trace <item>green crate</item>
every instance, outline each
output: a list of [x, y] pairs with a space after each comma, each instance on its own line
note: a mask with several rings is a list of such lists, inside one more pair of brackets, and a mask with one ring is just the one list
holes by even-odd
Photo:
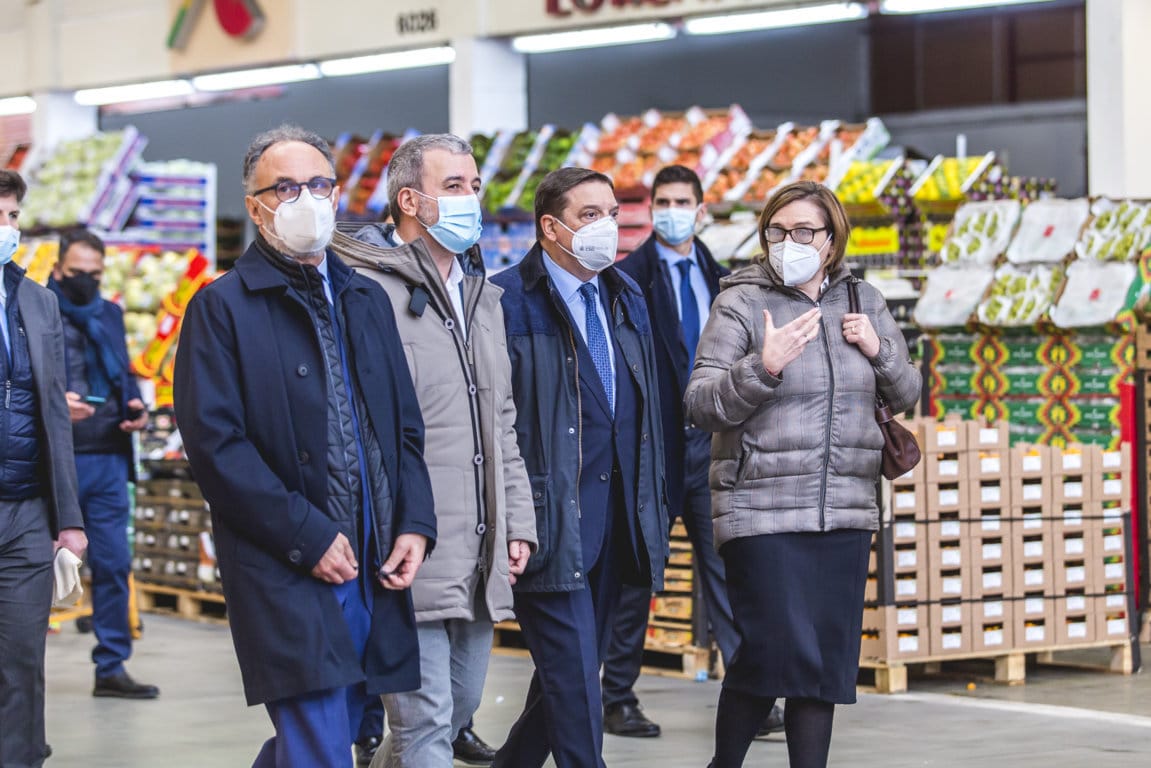
[[1075, 426], [1081, 429], [1088, 429], [1104, 431], [1112, 431], [1118, 428], [1120, 405], [1116, 399], [1101, 399], [1094, 400], [1078, 400], [1072, 401], [1081, 416]]

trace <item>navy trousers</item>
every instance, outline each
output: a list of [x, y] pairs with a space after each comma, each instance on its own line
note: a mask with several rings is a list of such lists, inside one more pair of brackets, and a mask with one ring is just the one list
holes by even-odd
[[131, 629], [129, 625], [129, 577], [131, 570], [131, 556], [128, 535], [130, 508], [128, 496], [129, 458], [120, 454], [81, 454], [76, 455], [79, 497], [89, 544], [87, 557], [92, 576], [93, 629], [98, 643], [92, 653], [97, 678], [120, 674], [132, 650]]

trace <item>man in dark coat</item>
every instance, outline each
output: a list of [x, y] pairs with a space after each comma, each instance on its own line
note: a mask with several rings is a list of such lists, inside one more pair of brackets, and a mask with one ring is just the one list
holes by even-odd
[[0, 169], [0, 378], [4, 388], [0, 422], [0, 563], [0, 766], [39, 767], [50, 752], [45, 743], [44, 692], [45, 637], [53, 595], [53, 559], [55, 550], [64, 547], [80, 557], [87, 546], [78, 501], [71, 427], [65, 397], [65, 359], [63, 331], [56, 299], [49, 291], [24, 277], [24, 270], [11, 261], [19, 244], [19, 212], [27, 186], [17, 173]]
[[131, 554], [128, 538], [130, 507], [127, 484], [134, 479], [134, 454], [131, 434], [146, 427], [148, 416], [129, 362], [122, 309], [99, 295], [104, 271], [105, 247], [102, 240], [84, 229], [64, 233], [60, 242], [59, 259], [47, 286], [57, 295], [63, 320], [68, 372], [68, 405], [72, 421], [80, 502], [90, 546], [87, 560], [92, 573], [93, 628], [98, 643], [91, 656], [96, 665], [94, 696], [152, 700], [160, 694], [157, 687], [136, 682], [123, 668], [133, 649], [129, 614]]
[[366, 695], [415, 689], [420, 681], [417, 638], [409, 587], [436, 534], [430, 481], [423, 459], [423, 423], [387, 294], [328, 253], [338, 196], [330, 147], [321, 137], [291, 125], [257, 135], [244, 160], [247, 209], [260, 234], [231, 271], [195, 295], [184, 320], [176, 362], [175, 401], [177, 419], [192, 469], [212, 512], [218, 559], [248, 704], [265, 703], [277, 734], [263, 746], [254, 766], [348, 766]]
[[[729, 664], [739, 644], [726, 591], [724, 565], [713, 545], [709, 480], [711, 434], [684, 423], [683, 400], [701, 330], [708, 319], [711, 303], [719, 292], [720, 279], [729, 272], [715, 261], [705, 244], [694, 235], [706, 215], [701, 181], [695, 172], [681, 164], [662, 168], [654, 179], [650, 195], [654, 234], [619, 264], [619, 269], [633, 278], [642, 288], [654, 329], [671, 518], [682, 517], [692, 549], [703, 600], [702, 620], [696, 627], [703, 645], [709, 628], [725, 660]], [[650, 737], [660, 735], [660, 727], [643, 714], [633, 687], [640, 673], [650, 604], [650, 593], [638, 587], [624, 586], [604, 664], [603, 689], [605, 731], [619, 736]], [[782, 712], [777, 708], [761, 733], [782, 730]]]
[[523, 711], [495, 759], [496, 768], [541, 768], [550, 752], [559, 768], [602, 766], [603, 729], [599, 672], [621, 583], [640, 584], [648, 593], [662, 585], [668, 531], [662, 431], [651, 324], [638, 286], [612, 266], [616, 257], [618, 208], [610, 178], [587, 169], [565, 167], [542, 179], [535, 196], [536, 244], [520, 264], [492, 278], [501, 288], [516, 410], [517, 441], [528, 471], [535, 510], [538, 550], [515, 585], [515, 611], [536, 667]]

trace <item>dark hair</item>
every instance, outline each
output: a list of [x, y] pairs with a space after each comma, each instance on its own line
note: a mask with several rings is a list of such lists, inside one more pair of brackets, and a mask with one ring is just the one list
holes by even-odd
[[759, 238], [762, 251], [761, 259], [766, 260], [769, 249], [766, 232], [772, 218], [779, 210], [797, 201], [810, 200], [822, 210], [824, 217], [824, 224], [832, 241], [831, 253], [826, 268], [827, 274], [831, 274], [842, 264], [851, 228], [846, 212], [835, 194], [826, 186], [820, 183], [809, 181], [797, 181], [781, 187], [768, 198], [766, 206], [759, 219]]
[[460, 137], [450, 134], [425, 134], [413, 138], [403, 143], [396, 149], [387, 166], [387, 179], [388, 205], [395, 223], [399, 224], [399, 217], [402, 213], [398, 204], [399, 193], [406, 187], [423, 192], [422, 177], [424, 153], [436, 149], [441, 149], [455, 155], [473, 155], [473, 150], [470, 144]]
[[0, 197], [14, 196], [18, 203], [22, 203], [27, 191], [27, 184], [19, 174], [13, 170], [0, 170]]
[[258, 162], [265, 152], [273, 145], [283, 142], [300, 142], [310, 145], [322, 154], [332, 168], [332, 175], [336, 176], [334, 157], [329, 143], [317, 134], [294, 124], [283, 124], [275, 128], [264, 131], [254, 137], [244, 156], [242, 170], [242, 179], [246, 192], [251, 192], [253, 187], [252, 179]]
[[606, 184], [614, 191], [614, 185], [609, 177], [599, 172], [587, 168], [567, 167], [550, 172], [540, 181], [535, 194], [534, 211], [537, 240], [543, 241], [544, 237], [540, 221], [545, 214], [558, 218], [568, 204], [568, 192], [579, 185], [589, 182], [598, 182]]
[[701, 180], [693, 170], [683, 165], [668, 165], [659, 170], [652, 183], [651, 196], [653, 203], [658, 188], [666, 184], [679, 183], [687, 183], [691, 185], [697, 205], [703, 202], [703, 192]]
[[61, 236], [58, 253], [58, 261], [62, 263], [70, 247], [75, 244], [80, 243], [88, 246], [99, 252], [102, 257], [106, 255], [106, 249], [104, 241], [87, 229], [74, 229], [63, 232]]

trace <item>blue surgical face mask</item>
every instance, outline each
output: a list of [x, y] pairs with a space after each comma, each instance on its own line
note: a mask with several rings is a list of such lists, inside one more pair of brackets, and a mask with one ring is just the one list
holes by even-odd
[[20, 231], [10, 226], [0, 226], [0, 267], [12, 261], [20, 242]]
[[653, 210], [653, 227], [658, 236], [673, 246], [681, 244], [694, 237], [698, 207], [692, 209], [667, 207]]
[[420, 196], [437, 201], [439, 216], [437, 222], [430, 226], [421, 221], [430, 236], [451, 253], [462, 254], [478, 242], [482, 232], [482, 215], [479, 198], [476, 194], [434, 197], [413, 189]]

